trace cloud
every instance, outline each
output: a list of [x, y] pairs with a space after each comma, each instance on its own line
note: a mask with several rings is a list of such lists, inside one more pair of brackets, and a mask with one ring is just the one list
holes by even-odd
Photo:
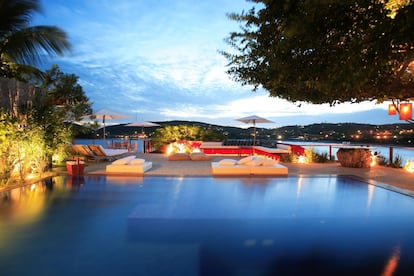
[[[225, 72], [227, 60], [217, 52], [227, 47], [223, 40], [232, 31], [238, 30], [237, 23], [226, 18], [226, 13], [237, 12], [249, 9], [253, 3], [249, 2], [229, 0], [195, 1], [189, 0], [171, 1], [167, 0], [153, 1], [139, 0], [135, 1], [121, 0], [115, 3], [111, 0], [76, 0], [68, 2], [63, 0], [45, 0], [43, 4], [46, 12], [44, 16], [36, 17], [35, 23], [53, 25], [57, 25], [68, 32], [74, 47], [72, 54], [62, 58], [51, 60], [44, 69], [49, 69], [51, 63], [58, 63], [64, 73], [74, 73], [80, 77], [79, 81], [93, 104], [93, 109], [109, 108], [122, 113], [126, 113], [140, 120], [158, 121], [179, 119], [184, 120], [196, 120], [218, 124], [244, 126], [233, 120], [239, 117], [255, 114], [274, 120], [278, 124], [300, 124], [311, 122], [354, 120], [358, 122], [370, 120], [369, 111], [378, 108], [385, 110], [384, 106], [376, 106], [372, 103], [363, 103], [355, 105], [343, 104], [333, 107], [326, 105], [311, 105], [304, 103], [299, 106], [280, 99], [268, 97], [268, 93], [264, 91], [252, 92], [250, 88], [233, 82]], [[383, 121], [387, 119], [377, 115], [372, 120]], [[354, 117], [362, 111], [364, 116]]]

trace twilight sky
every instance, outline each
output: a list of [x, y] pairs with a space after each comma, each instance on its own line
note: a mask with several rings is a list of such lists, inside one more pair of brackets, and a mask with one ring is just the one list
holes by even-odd
[[244, 87], [234, 81], [225, 73], [227, 60], [219, 54], [220, 50], [229, 49], [224, 40], [231, 31], [238, 31], [238, 25], [226, 17], [226, 13], [246, 11], [254, 4], [243, 0], [212, 0], [204, 1], [182, 0], [40, 0], [44, 11], [33, 18], [33, 25], [55, 25], [66, 31], [73, 46], [72, 52], [64, 57], [51, 60], [49, 64], [41, 64], [42, 69], [49, 69], [51, 64], [57, 63], [63, 72], [77, 75], [86, 94], [93, 103], [93, 110], [104, 108], [131, 116], [118, 122], [122, 123], [140, 120], [151, 121], [180, 120], [191, 120], [229, 126], [248, 127], [234, 119], [255, 114], [270, 119], [276, 123], [259, 126], [271, 128], [289, 125], [304, 125], [314, 123], [342, 123], [349, 122], [379, 124], [399, 123], [397, 116], [387, 116], [386, 104], [378, 105], [373, 102], [357, 104], [344, 104], [331, 108], [327, 105], [313, 105], [303, 104], [299, 107], [284, 100], [269, 97], [266, 91], [252, 92], [250, 87]]

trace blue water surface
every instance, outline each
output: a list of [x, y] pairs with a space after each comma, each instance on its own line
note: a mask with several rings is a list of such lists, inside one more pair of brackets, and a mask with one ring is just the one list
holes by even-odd
[[0, 275], [369, 275], [380, 275], [388, 271], [394, 275], [414, 275], [414, 198], [373, 186], [349, 177], [227, 178], [197, 177], [129, 177], [92, 175], [83, 177], [61, 176], [33, 185], [0, 194]]

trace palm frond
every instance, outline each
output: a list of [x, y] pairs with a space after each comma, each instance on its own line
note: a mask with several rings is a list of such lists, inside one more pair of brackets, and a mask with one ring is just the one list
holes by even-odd
[[29, 23], [34, 12], [40, 12], [41, 10], [38, 0], [0, 0], [0, 38], [5, 36], [11, 32], [14, 32], [26, 27]]
[[33, 27], [29, 27], [13, 33], [5, 41], [1, 48], [2, 53], [6, 53], [11, 62], [25, 64], [37, 64], [46, 54], [50, 56], [61, 55], [70, 50], [71, 46], [67, 38], [67, 34], [59, 28], [52, 26], [37, 26]]

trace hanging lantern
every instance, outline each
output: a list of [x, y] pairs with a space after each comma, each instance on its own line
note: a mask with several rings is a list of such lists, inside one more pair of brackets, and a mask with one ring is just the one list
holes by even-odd
[[389, 104], [388, 107], [388, 115], [396, 115], [397, 113], [397, 109], [395, 104], [393, 103], [391, 104]]
[[411, 120], [412, 118], [412, 103], [401, 103], [400, 106], [400, 120]]

